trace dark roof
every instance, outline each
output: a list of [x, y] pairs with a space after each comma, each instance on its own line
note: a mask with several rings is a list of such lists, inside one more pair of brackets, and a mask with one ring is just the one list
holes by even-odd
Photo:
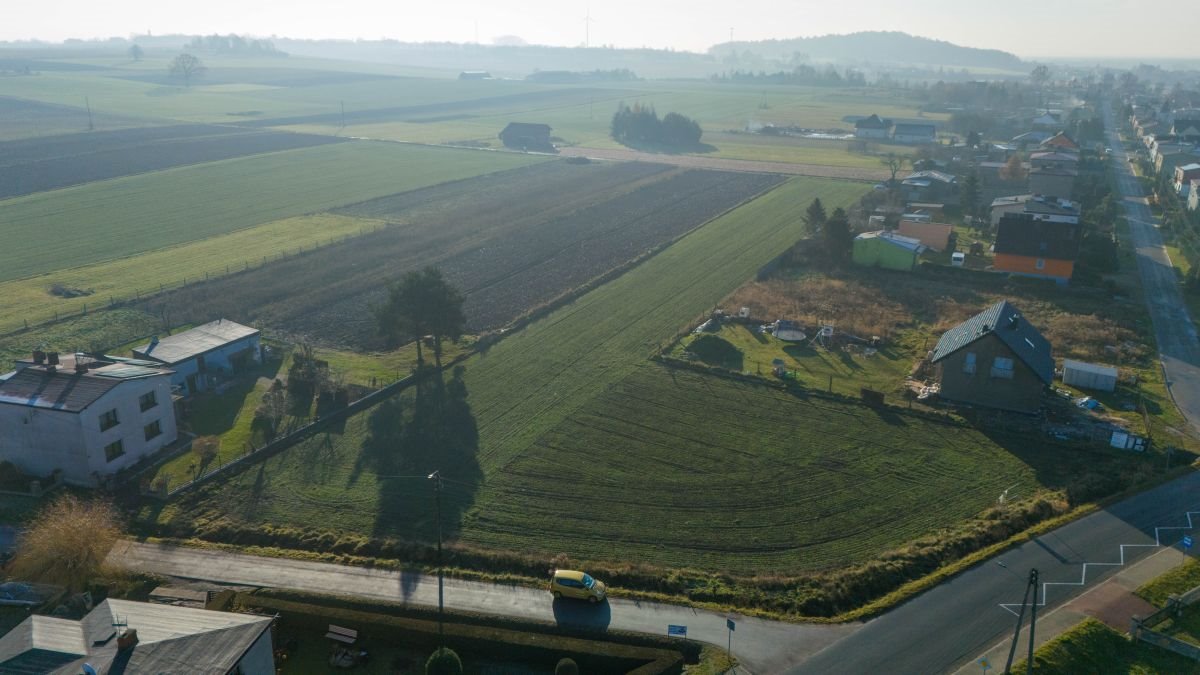
[[873, 114], [868, 117], [860, 119], [855, 124], [856, 129], [885, 129], [891, 126], [890, 121], [886, 121], [882, 119], [876, 114]]
[[510, 122], [500, 134], [512, 133], [529, 134], [549, 134], [552, 128], [549, 125], [540, 123], [526, 123]]
[[1054, 365], [1050, 344], [1019, 312], [1014, 306], [1005, 301], [1000, 301], [964, 322], [945, 332], [939, 340], [933, 352], [932, 362], [939, 362], [961, 349], [990, 334], [999, 338], [1041, 379], [1048, 384], [1053, 381]]
[[936, 126], [931, 124], [896, 123], [893, 134], [925, 134], [934, 135], [936, 132]]
[[100, 377], [60, 370], [52, 372], [40, 367], [29, 367], [18, 371], [6, 380], [0, 382], [0, 403], [73, 412], [81, 411], [121, 383], [121, 379]]
[[1049, 259], [1073, 261], [1077, 259], [1082, 229], [1076, 224], [1052, 222], [1034, 219], [1032, 213], [1010, 213], [1003, 214], [999, 221], [994, 248], [995, 253], [1015, 255]]

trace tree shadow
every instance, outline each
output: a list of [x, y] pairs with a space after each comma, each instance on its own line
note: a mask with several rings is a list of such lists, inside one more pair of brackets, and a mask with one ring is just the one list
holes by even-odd
[[[368, 420], [368, 434], [352, 475], [355, 480], [365, 470], [373, 471], [378, 481], [379, 501], [373, 535], [435, 542], [438, 535], [437, 508], [440, 499], [442, 537], [447, 540], [459, 531], [463, 513], [470, 508], [482, 476], [477, 459], [479, 437], [476, 421], [467, 399], [468, 393], [463, 376], [466, 368], [457, 365], [448, 382], [444, 372], [429, 368], [406, 395], [378, 406]], [[438, 495], [438, 484], [426, 477], [436, 471], [442, 478]]]

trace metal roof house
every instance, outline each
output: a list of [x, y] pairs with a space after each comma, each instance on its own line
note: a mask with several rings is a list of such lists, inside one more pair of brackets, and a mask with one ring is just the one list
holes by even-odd
[[79, 621], [37, 615], [28, 617], [0, 639], [0, 672], [24, 674], [77, 675], [82, 672], [93, 672], [99, 675], [130, 675], [144, 673], [190, 673], [210, 675], [274, 675], [275, 669], [271, 631], [272, 617], [187, 608], [168, 605], [108, 599], [99, 604]]
[[1033, 414], [1040, 408], [1042, 390], [1054, 380], [1054, 362], [1050, 343], [1025, 318], [1015, 307], [1006, 301], [1000, 301], [944, 333], [933, 350], [930, 361], [937, 366], [941, 398], [987, 407]]
[[0, 460], [11, 462], [25, 474], [42, 477], [60, 470], [62, 479], [69, 484], [92, 487], [102, 484], [109, 476], [173, 443], [178, 435], [170, 384], [171, 370], [126, 363], [114, 363], [78, 355], [59, 360], [56, 354], [39, 354], [32, 363], [0, 378]]
[[161, 339], [155, 337], [147, 344], [132, 350], [136, 358], [163, 364], [173, 371], [171, 383], [187, 395], [208, 389], [217, 374], [233, 374], [261, 363], [261, 331], [226, 319], [219, 319]]
[[857, 138], [876, 139], [887, 139], [892, 124], [891, 120], [883, 119], [876, 114], [855, 121], [855, 135]]
[[894, 127], [892, 133], [892, 140], [898, 143], [917, 144], [936, 143], [936, 126], [931, 124], [897, 123]]

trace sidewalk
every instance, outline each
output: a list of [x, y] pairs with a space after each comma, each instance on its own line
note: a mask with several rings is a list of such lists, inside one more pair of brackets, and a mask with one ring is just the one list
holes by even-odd
[[[1183, 564], [1191, 556], [1173, 547], [1165, 548], [1134, 564], [1064, 604], [1038, 616], [1035, 648], [1039, 648], [1050, 640], [1073, 628], [1091, 616], [1123, 634], [1129, 632], [1132, 615], [1146, 616], [1157, 609], [1134, 594], [1136, 589], [1153, 579]], [[977, 675], [983, 672], [979, 660], [986, 658], [991, 666], [989, 672], [1002, 672], [1011, 646], [1011, 635], [956, 671], [956, 675]], [[1029, 616], [1027, 611], [1014, 661], [1023, 659], [1028, 654]]]

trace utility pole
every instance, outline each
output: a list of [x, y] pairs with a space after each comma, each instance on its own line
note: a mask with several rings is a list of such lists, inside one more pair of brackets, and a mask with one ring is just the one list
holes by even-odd
[[89, 131], [94, 130], [94, 127], [92, 113], [90, 107], [90, 102], [89, 98], [85, 96], [85, 106], [87, 110], [89, 125], [88, 127]]
[[590, 24], [592, 21], [590, 18], [590, 7], [589, 7], [585, 16], [585, 48], [588, 48], [590, 45]]
[[345, 119], [344, 100], [340, 101], [341, 117], [340, 127], [339, 131], [345, 128]]
[[443, 567], [442, 550], [441, 498], [440, 497], [443, 485], [442, 478], [439, 471], [435, 471], [429, 475], [428, 479], [434, 481], [434, 486], [436, 506], [436, 515], [438, 542], [437, 547], [438, 581], [438, 617], [439, 639], [439, 649], [444, 648], [444, 630], [443, 625], [444, 603]]
[[[1010, 675], [1012, 666], [1016, 651], [1022, 623], [1027, 605], [1031, 608], [1030, 633], [1028, 640], [1027, 674], [1032, 675], [1033, 669], [1036, 623], [1039, 589], [1038, 570], [1034, 567], [1030, 572], [1020, 612], [1019, 612], [1013, 638], [1004, 672], [1005, 675]], [[1029, 599], [1031, 592], [1033, 600], [1031, 605]]]

